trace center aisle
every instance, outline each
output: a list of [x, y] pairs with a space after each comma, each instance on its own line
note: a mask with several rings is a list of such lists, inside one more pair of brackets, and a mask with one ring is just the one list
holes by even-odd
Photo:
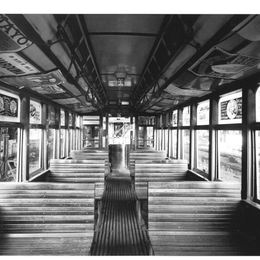
[[139, 225], [136, 214], [136, 196], [135, 191], [131, 188], [131, 184], [130, 180], [125, 178], [109, 177], [106, 182], [106, 188], [102, 200], [102, 207], [99, 225], [96, 229], [91, 250], [91, 255], [148, 255], [149, 251], [149, 242], [147, 230]]

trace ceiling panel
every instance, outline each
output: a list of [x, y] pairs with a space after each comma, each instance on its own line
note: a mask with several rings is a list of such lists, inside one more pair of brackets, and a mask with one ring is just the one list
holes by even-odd
[[124, 68], [128, 74], [140, 74], [142, 71], [145, 63], [147, 59], [154, 42], [154, 38], [148, 37], [119, 36], [98, 36], [94, 35], [96, 36], [91, 36], [91, 40], [94, 50], [98, 66], [101, 73], [113, 73], [119, 69]]
[[160, 25], [163, 19], [164, 15], [147, 15], [141, 14], [143, 15], [133, 14], [116, 14], [118, 15], [110, 14], [105, 14], [101, 15], [95, 14], [89, 14], [85, 16], [85, 20], [87, 24], [89, 32], [111, 32], [144, 33], [157, 33], [160, 27]]

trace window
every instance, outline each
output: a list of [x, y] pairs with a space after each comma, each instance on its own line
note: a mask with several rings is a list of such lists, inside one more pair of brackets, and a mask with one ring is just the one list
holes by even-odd
[[138, 129], [138, 148], [143, 148], [144, 146], [144, 126], [139, 126]]
[[153, 131], [153, 126], [147, 126], [147, 147], [153, 147], [154, 140]]
[[256, 122], [260, 122], [260, 87], [259, 87], [256, 93]]
[[218, 139], [219, 159], [219, 179], [223, 181], [240, 182], [241, 180], [241, 176], [242, 166], [241, 162], [242, 158], [242, 132], [239, 130], [218, 130], [218, 135], [219, 141]]
[[42, 108], [40, 103], [32, 100], [30, 100], [30, 124], [41, 124], [42, 122]]
[[48, 165], [49, 167], [49, 164], [50, 160], [55, 158], [54, 152], [55, 152], [54, 148], [55, 142], [55, 136], [56, 130], [54, 129], [48, 129], [47, 132], [47, 151]]
[[186, 107], [184, 107], [183, 110], [183, 124], [181, 125], [186, 126], [190, 126], [190, 106]]
[[206, 173], [208, 173], [209, 154], [209, 131], [207, 130], [198, 130], [196, 131], [197, 135], [197, 161], [196, 168]]
[[66, 130], [64, 129], [60, 129], [60, 158], [64, 158], [66, 155]]
[[163, 150], [161, 149], [162, 135], [162, 131], [163, 130], [159, 129], [157, 131], [157, 138], [158, 150]]
[[0, 128], [0, 180], [1, 182], [5, 182], [16, 181], [17, 174], [17, 160], [18, 156], [17, 155], [18, 149], [17, 144], [18, 146], [18, 136], [19, 128], [10, 127], [8, 128]]
[[240, 92], [233, 92], [226, 95], [223, 95], [219, 100], [219, 124], [229, 124], [242, 123], [242, 91], [238, 91]]
[[68, 131], [69, 133], [69, 152], [70, 154], [71, 150], [73, 150], [73, 129], [71, 128], [70, 127]]
[[169, 146], [169, 130], [167, 129], [165, 129], [165, 151], [166, 149], [168, 155], [169, 150], [168, 152]]
[[30, 100], [30, 121], [29, 142], [29, 174], [30, 174], [41, 168], [42, 152], [42, 148], [41, 150], [43, 137], [42, 134], [42, 108], [41, 103], [37, 102], [33, 100]]
[[258, 122], [258, 124], [256, 124], [255, 137], [255, 150], [256, 174], [256, 198], [258, 201], [259, 203], [260, 197], [260, 129], [259, 125], [260, 119], [260, 88], [259, 86], [256, 92], [256, 122]]
[[178, 110], [174, 110], [172, 114], [172, 125], [173, 127], [177, 127], [178, 123]]
[[190, 130], [188, 129], [184, 129], [182, 130], [183, 146], [183, 159], [184, 159], [188, 161], [189, 161], [190, 157]]
[[65, 112], [62, 108], [60, 111], [60, 124], [61, 126], [65, 126]]
[[173, 131], [172, 129], [170, 133], [171, 135], [171, 142], [170, 147], [171, 151], [171, 155], [173, 158], [177, 158], [177, 129], [173, 129]]
[[56, 116], [57, 111], [54, 106], [48, 105], [48, 126], [46, 132], [47, 130], [47, 159], [48, 165], [47, 165], [49, 168], [50, 160], [55, 158], [57, 151], [56, 153], [57, 148], [56, 147], [57, 143], [56, 136], [58, 125], [57, 117]]
[[29, 142], [29, 173], [31, 173], [41, 168], [41, 147], [42, 133], [42, 129], [32, 129], [31, 127], [29, 134], [30, 135]]
[[256, 133], [256, 165], [257, 185], [256, 184], [257, 188], [257, 195], [256, 195], [258, 200], [260, 200], [260, 130], [257, 130]]
[[[3, 128], [3, 124], [0, 128], [0, 182], [6, 182], [17, 181], [17, 166], [19, 155], [16, 154], [20, 151], [18, 146], [20, 138], [19, 137], [20, 133], [20, 129], [12, 126], [4, 127]], [[0, 89], [0, 126], [1, 122], [5, 122], [7, 124], [17, 123], [20, 122], [20, 101], [19, 96]]]
[[210, 104], [209, 100], [205, 100], [207, 101], [200, 102], [197, 107], [197, 125], [208, 125], [209, 123], [209, 114]]

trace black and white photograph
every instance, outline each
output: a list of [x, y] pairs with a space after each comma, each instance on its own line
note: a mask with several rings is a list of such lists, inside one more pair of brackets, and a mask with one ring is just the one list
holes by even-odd
[[154, 1], [82, 1], [15, 1], [3, 5], [0, 15], [0, 255], [6, 257], [61, 257], [123, 256], [180, 257], [190, 258], [203, 256], [212, 257], [239, 256], [245, 258], [260, 255], [260, 8], [254, 0], [249, 0], [242, 4], [235, 1], [172, 1], [168, 0]]

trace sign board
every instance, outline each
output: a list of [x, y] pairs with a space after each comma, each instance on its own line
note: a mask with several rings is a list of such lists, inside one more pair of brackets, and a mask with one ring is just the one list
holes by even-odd
[[26, 76], [25, 78], [30, 82], [32, 83], [32, 86], [55, 86], [65, 82], [65, 79], [62, 74], [60, 70], [56, 70], [45, 74], [35, 75]]
[[40, 103], [32, 100], [30, 100], [30, 124], [41, 124], [42, 122], [42, 107]]
[[238, 93], [234, 93], [221, 97], [219, 101], [219, 123], [221, 124], [225, 124], [242, 123], [242, 92], [236, 92]]
[[231, 78], [236, 75], [251, 68], [259, 63], [260, 63], [260, 59], [258, 58], [241, 55], [237, 53], [230, 53], [218, 47], [213, 47], [188, 69], [188, 70], [197, 76], [204, 77], [210, 77], [223, 79], [227, 79]]
[[20, 120], [20, 100], [18, 96], [8, 92], [1, 90], [0, 91], [0, 121], [17, 122], [21, 121]]
[[109, 117], [109, 123], [130, 123], [130, 117]]
[[209, 100], [205, 100], [207, 101], [200, 102], [197, 107], [197, 125], [208, 125], [209, 123], [209, 114], [210, 104]]
[[3, 14], [0, 14], [0, 40], [1, 38], [0, 45], [0, 52], [17, 52], [22, 50], [26, 48], [32, 44], [32, 43], [21, 31], [12, 21], [9, 17]]
[[65, 82], [65, 79], [62, 74], [59, 70], [57, 70], [45, 74], [29, 75], [17, 77], [12, 77], [8, 78], [8, 77], [1, 79], [6, 83], [15, 86], [23, 86], [31, 89], [32, 90], [44, 95], [53, 95], [62, 94], [66, 93], [66, 91], [58, 85]]
[[155, 116], [139, 116], [138, 119], [138, 125], [155, 125]]
[[39, 94], [46, 95], [51, 95], [62, 94], [66, 92], [63, 89], [56, 85], [50, 85], [48, 86], [43, 86], [33, 87], [32, 90], [38, 92]]
[[100, 117], [98, 116], [83, 116], [83, 125], [99, 125], [100, 123]]
[[23, 58], [19, 55], [15, 53], [0, 53], [0, 76], [19, 76], [37, 73], [39, 73], [39, 70], [37, 69]]

